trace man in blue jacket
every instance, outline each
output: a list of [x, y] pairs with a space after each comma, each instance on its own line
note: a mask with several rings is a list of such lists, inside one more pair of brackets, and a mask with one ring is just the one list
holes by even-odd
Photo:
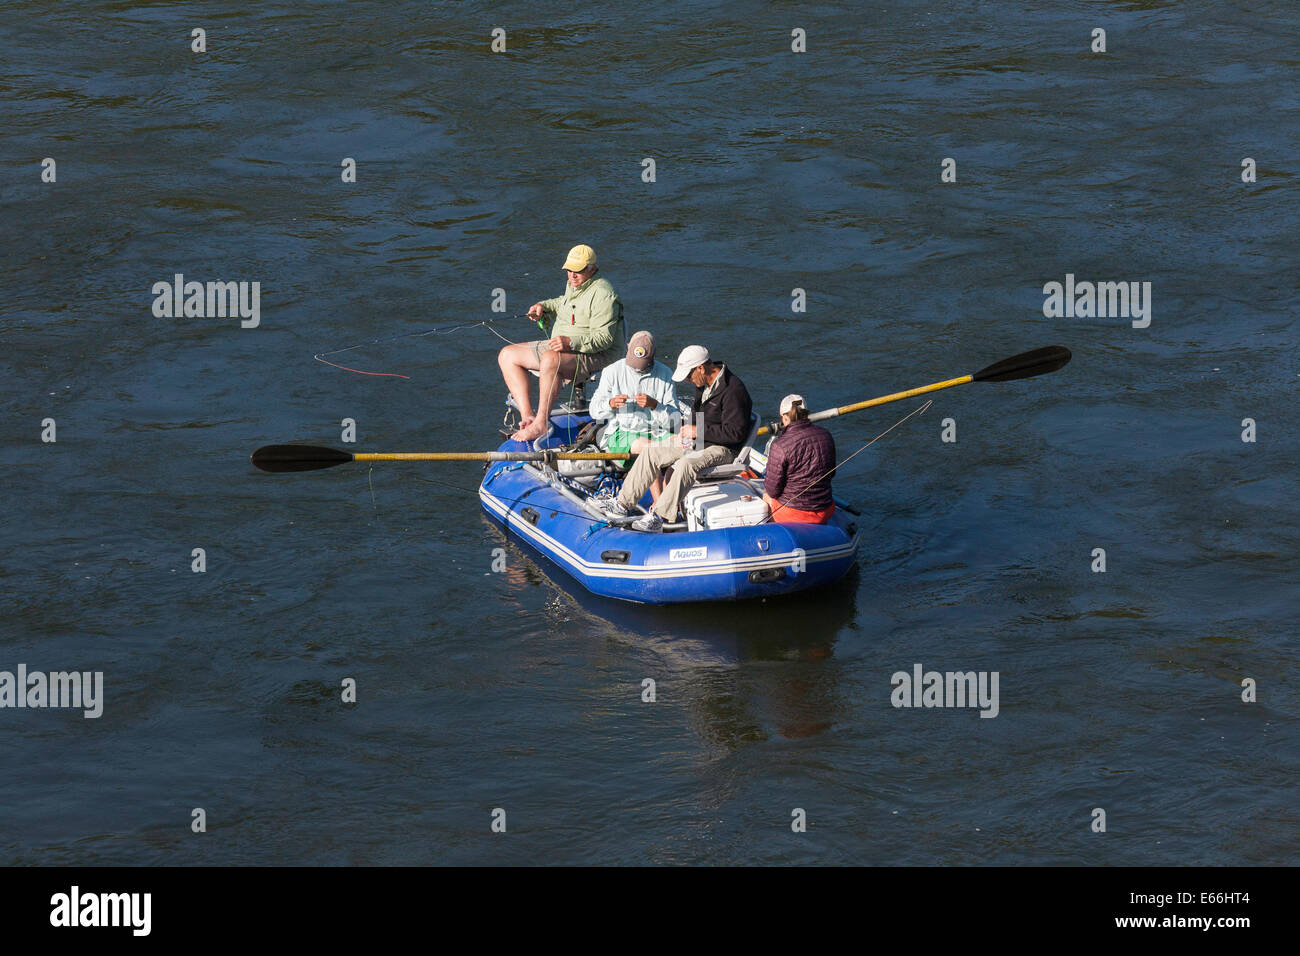
[[606, 506], [607, 514], [616, 519], [631, 517], [636, 504], [659, 476], [661, 469], [672, 466], [673, 472], [650, 512], [632, 524], [633, 529], [649, 532], [660, 532], [664, 523], [676, 521], [681, 502], [701, 471], [707, 467], [730, 463], [744, 446], [751, 429], [752, 401], [742, 381], [722, 363], [711, 361], [708, 350], [693, 344], [680, 353], [673, 377], [674, 382], [690, 381], [697, 391], [693, 414], [697, 424], [683, 426], [679, 440], [653, 444], [640, 453], [625, 480], [619, 495]]

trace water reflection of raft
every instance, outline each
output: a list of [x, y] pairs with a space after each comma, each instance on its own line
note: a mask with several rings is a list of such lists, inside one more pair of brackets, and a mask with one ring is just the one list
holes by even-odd
[[[585, 500], [595, 479], [589, 476], [575, 477], [532, 462], [496, 462], [488, 467], [478, 493], [485, 511], [512, 538], [573, 577], [590, 592], [607, 597], [649, 604], [744, 600], [787, 594], [833, 583], [845, 575], [855, 562], [858, 539], [856, 516], [842, 505], [826, 525], [764, 522], [757, 524], [644, 533], [608, 524]], [[736, 511], [725, 507], [728, 498], [761, 493], [761, 487], [746, 488], [733, 467], [702, 478], [698, 487], [722, 514]], [[561, 412], [552, 416], [553, 433], [535, 445], [506, 440], [500, 452], [557, 448], [572, 441], [588, 416]], [[749, 468], [761, 470], [762, 456], [755, 454], [748, 461]]]

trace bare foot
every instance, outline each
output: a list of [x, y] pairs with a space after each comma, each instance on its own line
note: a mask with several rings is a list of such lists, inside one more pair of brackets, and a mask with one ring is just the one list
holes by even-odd
[[533, 441], [545, 434], [547, 427], [546, 423], [534, 418], [528, 425], [522, 427], [511, 436], [511, 439], [515, 441]]

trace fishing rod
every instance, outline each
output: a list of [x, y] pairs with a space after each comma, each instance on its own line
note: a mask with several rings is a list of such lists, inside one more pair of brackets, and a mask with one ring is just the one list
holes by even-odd
[[922, 414], [928, 410], [933, 404], [933, 400], [927, 400], [923, 405], [909, 413], [897, 422], [864, 444], [846, 458], [838, 462], [828, 471], [817, 479], [805, 490], [791, 497], [785, 502], [777, 502], [777, 506], [763, 519], [759, 523], [777, 523], [775, 515], [784, 508], [792, 507], [793, 503], [803, 497], [815, 486], [872, 445], [914, 416]]

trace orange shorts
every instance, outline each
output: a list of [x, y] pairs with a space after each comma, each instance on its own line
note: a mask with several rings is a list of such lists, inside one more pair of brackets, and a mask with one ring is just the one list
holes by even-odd
[[773, 511], [772, 522], [777, 523], [810, 523], [825, 524], [835, 512], [836, 508], [833, 502], [828, 508], [820, 511], [804, 511], [789, 506], [781, 507]]

